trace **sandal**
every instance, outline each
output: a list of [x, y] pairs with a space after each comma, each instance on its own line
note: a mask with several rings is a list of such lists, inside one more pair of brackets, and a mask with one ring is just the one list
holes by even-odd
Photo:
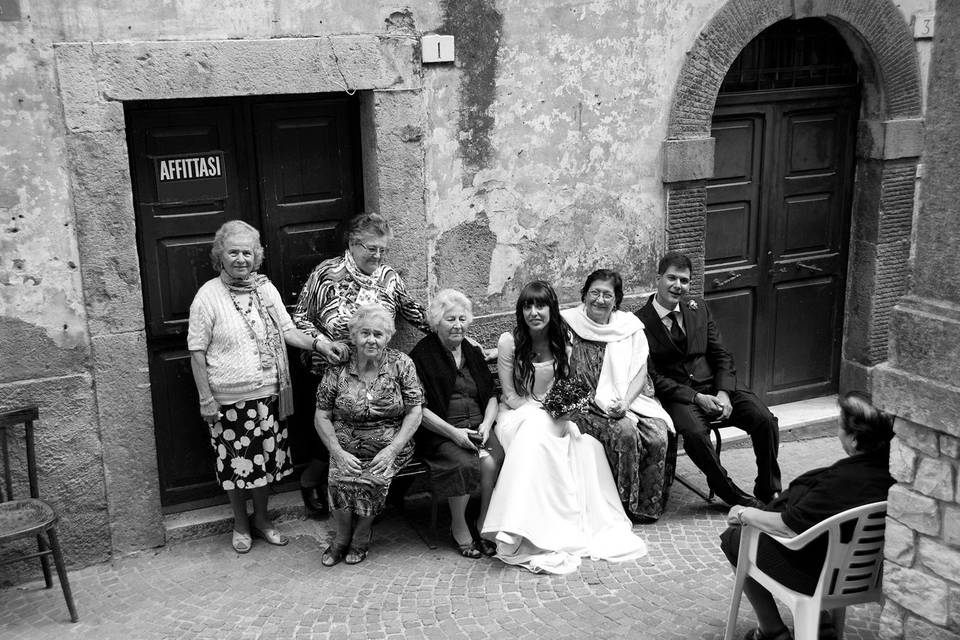
[[346, 554], [345, 559], [346, 564], [351, 565], [359, 564], [361, 562], [367, 557], [367, 549], [354, 547], [351, 547]]
[[289, 539], [279, 533], [275, 528], [261, 529], [254, 527], [250, 530], [253, 536], [264, 540], [271, 545], [280, 546], [284, 546], [289, 543]]
[[326, 567], [332, 567], [342, 561], [347, 550], [347, 545], [330, 544], [324, 551], [321, 557], [321, 564]]
[[240, 554], [244, 554], [249, 552], [252, 546], [252, 538], [249, 533], [245, 534], [234, 530], [232, 537], [232, 546], [235, 551]]
[[477, 547], [475, 541], [471, 538], [469, 542], [461, 544], [453, 536], [451, 531], [451, 538], [453, 541], [455, 546], [463, 557], [474, 559], [479, 559], [482, 555], [481, 551]]
[[793, 640], [793, 637], [788, 628], [785, 627], [783, 630], [775, 635], [767, 635], [758, 627], [747, 632], [744, 637], [744, 640]]
[[484, 538], [480, 538], [477, 542], [477, 546], [483, 555], [489, 557], [496, 555], [497, 551], [497, 545], [492, 541]]

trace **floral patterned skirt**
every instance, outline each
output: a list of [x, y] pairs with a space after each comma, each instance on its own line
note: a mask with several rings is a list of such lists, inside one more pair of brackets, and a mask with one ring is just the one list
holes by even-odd
[[216, 463], [217, 481], [226, 490], [264, 487], [292, 473], [293, 469], [287, 443], [288, 431], [277, 419], [278, 400], [276, 395], [220, 406], [221, 417], [210, 427], [211, 443], [217, 456]]
[[362, 469], [359, 476], [339, 465], [336, 456], [331, 456], [328, 483], [331, 508], [349, 511], [360, 517], [370, 517], [378, 515], [384, 508], [388, 491], [393, 477], [413, 458], [414, 450], [412, 440], [405, 444], [385, 473], [381, 475], [372, 474], [369, 469], [376, 454], [391, 443], [399, 430], [400, 419], [369, 424], [334, 421], [334, 432], [341, 447], [360, 459]]

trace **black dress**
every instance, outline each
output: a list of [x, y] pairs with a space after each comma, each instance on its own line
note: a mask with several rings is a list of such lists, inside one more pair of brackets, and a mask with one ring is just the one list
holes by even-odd
[[[830, 466], [807, 472], [795, 479], [783, 493], [762, 509], [766, 511], [781, 513], [785, 524], [799, 534], [834, 515], [855, 507], [886, 500], [889, 487], [895, 482], [889, 473], [889, 446], [884, 446], [871, 452], [856, 454], [839, 460]], [[767, 536], [761, 536], [758, 547], [757, 563], [760, 568], [788, 587], [809, 595], [813, 593], [825, 559], [827, 540], [825, 534], [797, 551], [788, 549]], [[732, 564], [736, 565], [739, 548], [741, 527], [731, 526], [721, 534], [721, 548]]]
[[[425, 406], [443, 419], [457, 427], [474, 429], [482, 422], [486, 407], [493, 394], [493, 380], [480, 349], [465, 341], [460, 348], [463, 356], [460, 367], [456, 366], [453, 356], [436, 335], [432, 334], [422, 339], [410, 353], [418, 372], [425, 394]], [[479, 452], [462, 448], [446, 437], [421, 426], [416, 433], [417, 453], [430, 468], [432, 489], [439, 498], [475, 494], [480, 488]], [[502, 463], [502, 449], [492, 433], [486, 445], [498, 463]]]

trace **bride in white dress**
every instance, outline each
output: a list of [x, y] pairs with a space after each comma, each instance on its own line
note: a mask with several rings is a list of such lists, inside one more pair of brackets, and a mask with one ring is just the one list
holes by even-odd
[[583, 556], [616, 562], [632, 560], [646, 555], [646, 543], [632, 532], [632, 524], [624, 512], [601, 444], [590, 435], [581, 435], [574, 422], [552, 420], [540, 403], [556, 377], [568, 375], [569, 341], [559, 313], [557, 297], [549, 283], [536, 280], [523, 288], [517, 302], [517, 330], [501, 335], [498, 345], [498, 370], [506, 406], [501, 408], [496, 430], [506, 454], [481, 533], [497, 543], [497, 557], [506, 563], [521, 566], [535, 572], [568, 573], [577, 570]]

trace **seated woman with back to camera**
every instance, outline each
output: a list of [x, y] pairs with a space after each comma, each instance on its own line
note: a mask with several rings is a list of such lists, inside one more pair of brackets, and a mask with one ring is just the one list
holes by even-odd
[[499, 410], [493, 380], [481, 349], [465, 340], [473, 318], [471, 302], [463, 293], [452, 289], [443, 289], [435, 296], [427, 311], [427, 321], [435, 332], [422, 339], [410, 353], [424, 388], [425, 402], [422, 427], [416, 435], [418, 452], [430, 469], [430, 479], [435, 496], [447, 499], [451, 515], [451, 534], [461, 554], [470, 558], [479, 558], [482, 554], [493, 555], [495, 547], [492, 542], [475, 537], [466, 519], [466, 508], [471, 494], [480, 493], [480, 510], [477, 524], [482, 526], [503, 455], [492, 429]]
[[507, 410], [502, 410], [496, 429], [506, 454], [481, 533], [497, 543], [497, 557], [506, 563], [521, 566], [535, 572], [568, 573], [577, 569], [583, 556], [619, 562], [646, 556], [645, 542], [632, 533], [631, 523], [624, 512], [601, 444], [589, 435], [581, 435], [574, 422], [549, 416], [542, 403], [556, 379], [565, 379], [569, 373], [569, 339], [561, 317], [556, 294], [547, 282], [535, 281], [522, 288], [516, 306], [516, 329], [501, 335], [498, 346], [498, 371]]

